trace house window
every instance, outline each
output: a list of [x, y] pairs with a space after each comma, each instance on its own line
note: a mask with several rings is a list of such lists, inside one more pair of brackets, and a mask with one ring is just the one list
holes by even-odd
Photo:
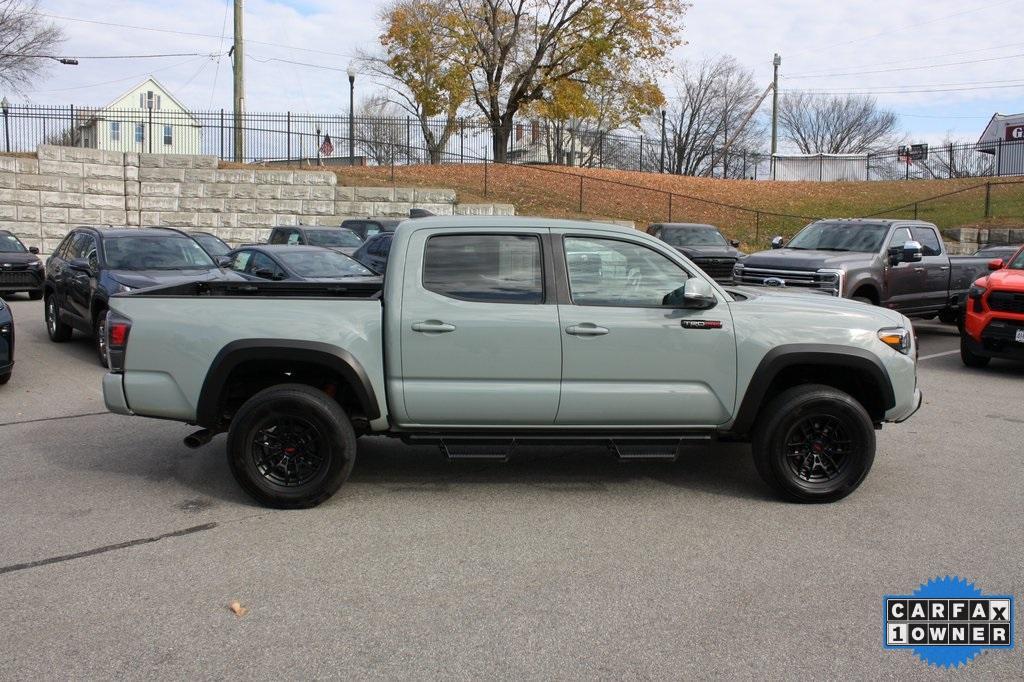
[[134, 138], [136, 143], [142, 143], [144, 139], [144, 127], [142, 123], [136, 123], [135, 126]]
[[173, 145], [173, 131], [171, 125], [164, 125], [163, 130], [163, 141], [164, 145]]
[[155, 94], [152, 90], [145, 92], [140, 92], [139, 95], [140, 108], [147, 109], [153, 109], [160, 110], [161, 98], [159, 94]]
[[116, 142], [120, 141], [121, 137], [121, 127], [119, 121], [110, 121], [110, 139], [112, 142]]

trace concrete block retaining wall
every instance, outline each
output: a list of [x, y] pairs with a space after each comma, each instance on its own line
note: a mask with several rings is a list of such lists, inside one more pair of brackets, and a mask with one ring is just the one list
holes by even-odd
[[50, 253], [71, 228], [79, 225], [166, 226], [209, 231], [232, 243], [262, 241], [274, 225], [337, 225], [347, 217], [407, 217], [411, 208], [423, 208], [439, 215], [515, 215], [513, 206], [500, 204], [458, 204], [455, 190], [393, 187], [353, 187], [337, 185], [337, 176], [330, 171], [274, 169], [219, 169], [216, 156], [202, 156], [124, 153], [74, 147], [40, 146], [35, 158], [0, 156], [0, 229], [10, 230], [28, 244]]

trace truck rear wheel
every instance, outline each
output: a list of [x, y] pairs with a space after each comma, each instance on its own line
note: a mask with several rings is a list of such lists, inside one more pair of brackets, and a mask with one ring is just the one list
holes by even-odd
[[796, 502], [819, 503], [836, 501], [852, 493], [864, 479], [872, 466], [876, 446], [873, 422], [863, 406], [848, 394], [825, 385], [806, 385], [788, 389], [773, 399], [760, 415], [752, 440], [754, 463], [762, 479], [784, 498]]
[[316, 506], [333, 495], [349, 477], [355, 461], [356, 439], [350, 421], [340, 405], [322, 391], [300, 384], [285, 384], [263, 390], [246, 401], [234, 416], [228, 435], [227, 448], [228, 463], [235, 479], [246, 492], [263, 505], [285, 509], [306, 508]]

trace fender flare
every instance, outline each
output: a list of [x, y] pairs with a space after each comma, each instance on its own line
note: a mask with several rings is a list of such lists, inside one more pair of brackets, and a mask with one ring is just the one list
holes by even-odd
[[320, 365], [339, 374], [348, 384], [369, 420], [378, 419], [381, 415], [373, 386], [364, 368], [351, 353], [326, 343], [307, 341], [272, 339], [246, 339], [232, 342], [223, 347], [214, 358], [204, 380], [196, 410], [196, 423], [206, 428], [217, 428], [220, 422], [219, 409], [228, 378], [233, 370], [242, 363], [255, 360], [291, 360]]
[[883, 286], [870, 275], [862, 275], [861, 277], [851, 280], [847, 285], [850, 297], [852, 297], [857, 290], [866, 287], [873, 289], [880, 304], [883, 299]]
[[895, 395], [888, 372], [877, 357], [864, 349], [820, 344], [788, 344], [773, 348], [762, 359], [751, 378], [730, 431], [737, 434], [746, 434], [751, 431], [768, 390], [772, 383], [783, 370], [796, 365], [813, 365], [849, 368], [866, 377], [881, 398], [883, 409], [887, 411], [896, 405]]

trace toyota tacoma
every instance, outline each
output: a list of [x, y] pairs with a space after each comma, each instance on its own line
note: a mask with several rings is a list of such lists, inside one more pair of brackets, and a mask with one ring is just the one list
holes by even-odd
[[867, 475], [875, 455], [877, 427], [907, 419], [921, 404], [916, 378], [916, 344], [909, 320], [900, 313], [833, 298], [720, 287], [674, 248], [650, 235], [609, 225], [549, 219], [436, 217], [404, 222], [396, 231], [385, 283], [192, 282], [113, 295], [105, 329], [110, 369], [103, 381], [104, 400], [112, 412], [182, 421], [202, 427], [185, 441], [195, 447], [226, 431], [229, 468], [243, 489], [264, 505], [289, 508], [314, 506], [331, 496], [347, 478], [355, 462], [357, 436], [373, 434], [436, 444], [448, 457], [503, 459], [523, 443], [598, 442], [625, 459], [674, 458], [683, 444], [748, 439], [759, 475], [784, 498], [805, 502], [832, 502], [854, 491]]

